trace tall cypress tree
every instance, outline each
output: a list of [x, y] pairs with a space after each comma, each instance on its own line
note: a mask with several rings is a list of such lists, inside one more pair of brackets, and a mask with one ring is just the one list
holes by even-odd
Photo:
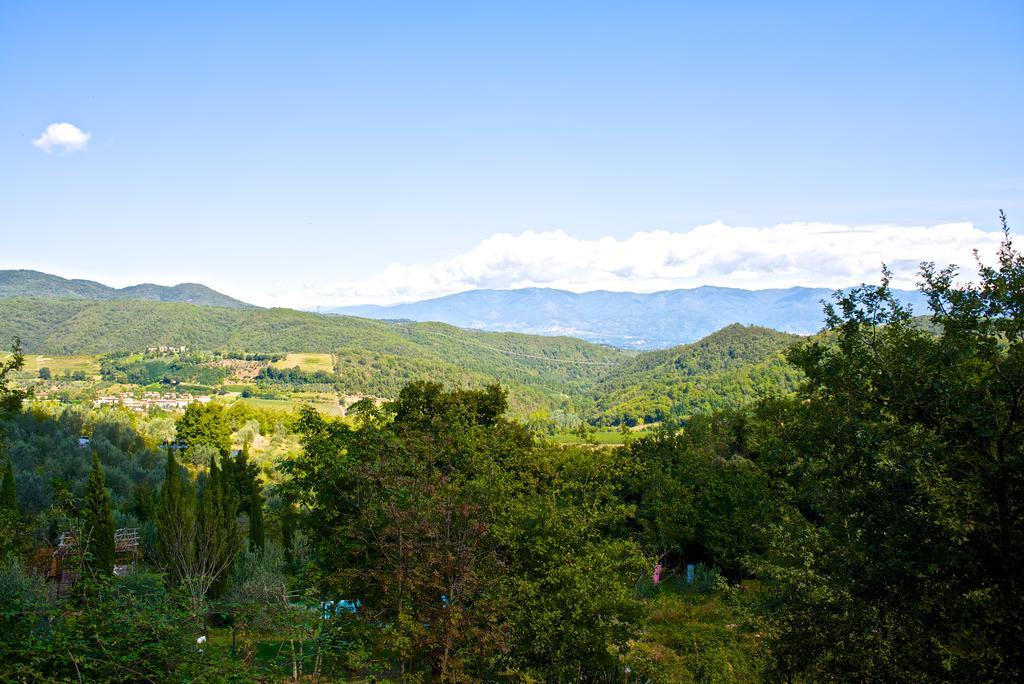
[[219, 505], [219, 525], [223, 532], [221, 542], [221, 552], [226, 562], [226, 567], [219, 584], [218, 591], [223, 592], [228, 586], [235, 558], [241, 546], [241, 533], [238, 521], [238, 515], [241, 504], [241, 498], [236, 490], [235, 483], [226, 477], [220, 477]]
[[113, 572], [115, 556], [115, 531], [109, 495], [105, 485], [105, 478], [97, 455], [94, 451], [92, 467], [88, 481], [86, 496], [84, 516], [86, 541], [87, 563], [96, 572], [109, 575]]
[[202, 489], [197, 502], [195, 531], [196, 535], [195, 548], [200, 567], [212, 567], [216, 565], [221, 546], [220, 540], [221, 536], [218, 524], [218, 518], [220, 482], [220, 475], [215, 458], [211, 457], [209, 469], [206, 482]]
[[5, 465], [0, 488], [0, 509], [12, 511], [16, 516], [19, 512], [16, 494], [15, 482], [12, 465], [10, 459], [5, 459]]
[[250, 551], [262, 553], [265, 545], [265, 536], [263, 506], [263, 500], [257, 484], [253, 484], [250, 490], [248, 505], [248, 512], [250, 520], [249, 537]]
[[238, 455], [232, 458], [223, 458], [222, 463], [222, 474], [233, 483], [239, 505], [238, 513], [249, 512], [251, 491], [254, 486], [258, 488], [259, 484], [259, 470], [257, 465], [249, 459], [249, 443], [245, 442]]
[[281, 528], [285, 562], [290, 568], [294, 561], [294, 537], [296, 525], [296, 518], [293, 506], [291, 500], [285, 499], [281, 514]]
[[171, 586], [178, 584], [183, 559], [191, 558], [194, 553], [194, 542], [193, 530], [195, 511], [194, 495], [190, 485], [182, 476], [181, 469], [176, 460], [170, 445], [167, 450], [167, 457], [164, 480], [155, 516], [157, 531], [157, 550]]
[[200, 519], [197, 531], [206, 542], [205, 551], [211, 555], [212, 567], [223, 568], [210, 588], [209, 594], [212, 599], [220, 596], [228, 586], [231, 570], [240, 545], [240, 535], [237, 517], [239, 500], [232, 481], [218, 468], [215, 458], [211, 458], [209, 476], [200, 501]]

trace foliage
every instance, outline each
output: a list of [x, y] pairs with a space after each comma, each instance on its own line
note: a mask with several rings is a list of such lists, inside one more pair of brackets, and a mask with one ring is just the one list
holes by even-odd
[[20, 513], [17, 499], [16, 486], [12, 463], [9, 459], [4, 459], [3, 467], [3, 471], [0, 475], [0, 510], [4, 510], [16, 514]]
[[235, 558], [241, 546], [241, 537], [237, 519], [238, 499], [234, 486], [221, 472], [214, 457], [210, 462], [206, 484], [201, 491], [196, 509], [196, 534], [194, 576], [199, 577], [198, 586], [206, 586], [205, 594], [215, 599], [226, 589]]
[[748, 625], [747, 618], [749, 599], [745, 588], [719, 587], [700, 591], [689, 587], [678, 588], [667, 583], [648, 602], [648, 617], [642, 635], [629, 643], [623, 659], [629, 671], [627, 681], [673, 684], [680, 682], [759, 682], [767, 679], [769, 660], [764, 642]]
[[0, 674], [3, 674], [4, 664], [13, 659], [39, 626], [40, 618], [45, 612], [48, 603], [42, 580], [26, 573], [20, 560], [10, 557], [0, 562]]
[[22, 368], [24, 364], [20, 338], [15, 337], [12, 343], [10, 355], [0, 363], [0, 419], [20, 410], [23, 401], [26, 395], [24, 390], [11, 386], [12, 374]]
[[86, 561], [91, 571], [107, 575], [112, 574], [115, 560], [115, 530], [109, 495], [106, 486], [103, 471], [98, 456], [94, 452], [92, 460], [92, 468], [88, 482], [83, 515], [84, 523]]
[[297, 427], [303, 436], [304, 455], [285, 464], [288, 495], [309, 508], [304, 521], [316, 560], [318, 584], [328, 597], [360, 599], [357, 619], [373, 643], [372, 653], [406, 672], [437, 673], [447, 680], [511, 671], [553, 675], [608, 670], [610, 644], [625, 641], [639, 608], [629, 589], [643, 561], [634, 545], [604, 536], [621, 527], [628, 510], [615, 500], [614, 472], [590, 452], [551, 448], [538, 451], [526, 429], [504, 418], [505, 396], [499, 389], [445, 391], [435, 383], [413, 383], [403, 390], [398, 400], [379, 409], [365, 405], [357, 428], [305, 411]]
[[669, 422], [649, 435], [633, 441], [625, 448], [634, 470], [625, 482], [623, 497], [637, 505], [637, 535], [647, 551], [675, 566], [703, 561], [723, 569], [735, 580], [741, 579], [748, 568], [748, 560], [764, 552], [768, 543], [762, 528], [779, 517], [782, 506], [771, 482], [756, 462], [758, 457], [748, 442], [751, 418], [745, 411], [729, 411], [691, 419], [682, 431]]
[[236, 556], [241, 546], [241, 539], [237, 518], [238, 502], [233, 485], [221, 472], [214, 456], [211, 460], [205, 483], [197, 495], [187, 477], [183, 477], [172, 450], [168, 449], [165, 480], [156, 517], [159, 555], [172, 586], [180, 586], [188, 597], [193, 617], [204, 615], [203, 608], [208, 598], [217, 598], [227, 587]]
[[259, 552], [264, 549], [266, 542], [266, 536], [264, 525], [263, 500], [258, 487], [254, 485], [250, 489], [248, 501], [249, 531], [249, 542], [251, 550]]
[[175, 459], [173, 450], [168, 446], [166, 460], [165, 475], [156, 511], [155, 520], [157, 531], [157, 549], [159, 561], [166, 572], [170, 584], [176, 587], [182, 580], [182, 574], [188, 566], [184, 559], [191, 559], [195, 552], [194, 518], [195, 514], [194, 496], [186, 475]]
[[277, 368], [273, 366], [268, 366], [261, 369], [256, 379], [299, 385], [316, 384], [333, 385], [337, 377], [332, 373], [321, 370], [311, 371], [306, 371], [296, 367], [286, 368]]
[[793, 392], [799, 379], [799, 373], [787, 364], [782, 352], [802, 338], [761, 327], [732, 324], [695, 343], [641, 354], [611, 371], [597, 383], [591, 391], [597, 410], [597, 419], [607, 424], [616, 425], [623, 422], [631, 426], [739, 407], [768, 394]]
[[170, 357], [125, 357], [121, 355], [113, 354], [102, 358], [100, 369], [101, 376], [106, 380], [124, 384], [149, 385], [158, 383], [163, 384], [183, 384], [216, 385], [223, 381], [229, 372], [224, 368], [213, 365], [209, 360], [199, 356], [181, 354]]
[[39, 582], [27, 575], [19, 566], [9, 564], [0, 568], [0, 616], [4, 629], [0, 629], [0, 679], [7, 681], [53, 682], [82, 681], [120, 682], [163, 681], [172, 673], [175, 681], [230, 681], [233, 677], [231, 664], [208, 658], [196, 648], [196, 631], [188, 620], [185, 605], [177, 595], [165, 591], [159, 577], [141, 575], [129, 580], [114, 578], [82, 579], [73, 599], [57, 604], [46, 599]]
[[511, 649], [502, 661], [511, 672], [542, 679], [597, 679], [618, 671], [617, 651], [633, 636], [642, 617], [642, 606], [632, 588], [649, 563], [636, 544], [622, 535], [633, 508], [618, 497], [618, 485], [627, 472], [616, 452], [549, 446], [525, 453], [509, 469], [519, 484], [500, 504], [501, 518], [495, 532], [501, 542], [508, 569], [502, 583], [503, 616], [510, 626]]
[[1020, 405], [1024, 384], [1024, 261], [1006, 235], [996, 267], [980, 266], [977, 284], [956, 285], [956, 270], [922, 266], [922, 289], [931, 302], [933, 323], [944, 332], [939, 337], [920, 330], [892, 297], [886, 272], [881, 286], [857, 288], [828, 308], [828, 325], [835, 338], [806, 344], [789, 355], [807, 376], [798, 401], [783, 401], [763, 406], [762, 460], [785, 480], [798, 507], [776, 525], [771, 547], [760, 569], [777, 587], [766, 618], [780, 672], [787, 677], [904, 681], [1018, 680], [1024, 675], [1024, 630], [1019, 619], [1024, 603], [1020, 577], [1024, 577], [1024, 446]]
[[187, 406], [184, 412], [178, 419], [176, 423], [176, 435], [178, 441], [190, 450], [203, 446], [212, 448], [221, 456], [229, 456], [231, 452], [231, 432], [224, 416], [224, 410], [221, 404], [193, 402]]
[[[12, 461], [20, 510], [27, 516], [36, 516], [59, 502], [63, 491], [74, 498], [84, 497], [91, 462], [89, 450], [97, 454], [102, 465], [113, 508], [121, 524], [130, 522], [120, 516], [128, 514], [138, 496], [153, 495], [162, 478], [162, 464], [159, 452], [149, 446], [146, 438], [139, 434], [139, 419], [120, 409], [91, 410], [78, 407], [61, 407], [53, 411], [35, 406], [4, 421], [0, 420], [0, 427], [6, 434], [6, 454]], [[88, 449], [80, 447], [79, 438], [88, 434]], [[132, 526], [145, 522], [137, 517]]]

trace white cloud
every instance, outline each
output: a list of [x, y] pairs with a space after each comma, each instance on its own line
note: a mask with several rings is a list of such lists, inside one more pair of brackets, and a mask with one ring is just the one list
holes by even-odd
[[978, 248], [983, 257], [991, 260], [1002, 234], [983, 231], [966, 222], [912, 227], [885, 225], [849, 226], [824, 223], [791, 223], [762, 228], [731, 226], [718, 222], [683, 232], [638, 232], [624, 239], [608, 237], [592, 240], [576, 238], [562, 231], [494, 235], [463, 254], [434, 264], [393, 264], [366, 279], [310, 289], [301, 296], [303, 306], [412, 301], [478, 288], [552, 287], [579, 292], [600, 289], [643, 292], [710, 285], [755, 289], [798, 286], [843, 287], [862, 282], [877, 282], [883, 261], [895, 271], [894, 287], [914, 288], [920, 261], [933, 261], [941, 265], [956, 263], [973, 273], [972, 249]]
[[73, 124], [67, 123], [51, 123], [32, 144], [48, 154], [57, 151], [68, 153], [83, 151], [87, 148], [91, 133], [83, 131]]

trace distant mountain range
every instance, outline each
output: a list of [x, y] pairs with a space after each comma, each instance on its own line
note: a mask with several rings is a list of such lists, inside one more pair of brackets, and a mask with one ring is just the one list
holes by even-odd
[[[651, 350], [691, 343], [733, 323], [760, 326], [795, 334], [813, 334], [823, 326], [822, 300], [830, 299], [833, 289], [800, 287], [758, 290], [706, 286], [645, 294], [625, 292], [596, 291], [581, 293], [545, 288], [502, 290], [475, 290], [424, 301], [386, 306], [369, 305], [320, 309], [324, 313], [379, 319], [445, 323], [463, 328], [499, 332], [513, 332], [551, 336], [568, 336], [624, 349]], [[73, 280], [32, 270], [0, 270], [0, 298], [29, 298], [108, 301], [135, 300], [186, 303], [205, 306], [233, 308], [258, 308], [200, 284], [186, 283], [170, 286], [142, 284], [117, 289], [91, 280]], [[926, 299], [918, 292], [897, 290], [897, 295], [918, 313], [926, 312]]]
[[[579, 294], [556, 289], [476, 290], [419, 302], [385, 306], [353, 306], [321, 310], [326, 312], [382, 319], [443, 322], [464, 328], [547, 335], [565, 335], [628, 349], [656, 349], [694, 342], [732, 323], [761, 326], [791, 333], [813, 334], [822, 327], [824, 319], [821, 301], [830, 299], [833, 289], [797, 287], [782, 289], [751, 290], [706, 286], [643, 294], [624, 292], [596, 291]], [[917, 291], [896, 291], [900, 299], [919, 313], [926, 311], [926, 299]]]
[[254, 308], [251, 305], [218, 292], [201, 284], [185, 283], [172, 286], [164, 286], [147, 283], [120, 288], [115, 288], [90, 280], [72, 280], [32, 270], [0, 270], [0, 298], [24, 297], [54, 299], [117, 300], [142, 300], [189, 303], [198, 305], [237, 308]]

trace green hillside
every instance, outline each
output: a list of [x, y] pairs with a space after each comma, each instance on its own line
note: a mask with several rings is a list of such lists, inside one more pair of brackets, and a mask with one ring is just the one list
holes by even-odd
[[641, 354], [613, 369], [596, 385], [592, 395], [598, 413], [606, 422], [617, 423], [624, 419], [630, 425], [708, 412], [741, 404], [773, 391], [785, 393], [792, 392], [801, 376], [783, 357], [784, 352], [802, 337], [756, 326], [732, 324], [695, 343]]
[[67, 279], [54, 275], [32, 270], [0, 270], [0, 298], [21, 297], [57, 299], [81, 299], [106, 301], [117, 300], [142, 300], [180, 302], [206, 306], [249, 308], [251, 305], [218, 292], [204, 285], [195, 283], [184, 283], [172, 286], [165, 286], [148, 283], [139, 284], [118, 289], [94, 281], [78, 279]]
[[631, 357], [625, 352], [571, 338], [471, 331], [434, 323], [391, 323], [351, 317], [319, 315], [287, 309], [233, 309], [138, 301], [112, 302], [34, 299], [0, 299], [0, 339], [19, 335], [27, 352], [53, 354], [98, 354], [139, 351], [155, 345], [185, 345], [191, 349], [258, 352], [319, 352], [336, 354], [336, 371], [347, 392], [392, 397], [411, 379], [434, 379], [454, 386], [479, 385], [496, 380], [509, 387], [514, 408], [522, 411], [539, 407], [554, 409], [571, 408], [573, 397], [581, 396], [604, 372]]
[[393, 398], [408, 381], [432, 379], [454, 387], [479, 386], [496, 380], [509, 389], [511, 407], [520, 416], [542, 408], [563, 424], [582, 418], [608, 424], [650, 422], [735, 406], [772, 391], [790, 392], [799, 376], [781, 354], [800, 337], [764, 328], [731, 325], [696, 343], [652, 352], [627, 352], [573, 338], [466, 330], [439, 323], [390, 322], [344, 316], [325, 316], [288, 309], [238, 309], [140, 301], [116, 302], [17, 298], [0, 300], [0, 339], [20, 335], [27, 353], [62, 355], [137, 352], [156, 345], [186, 346], [193, 351], [332, 354], [334, 363], [327, 378], [284, 377], [280, 382], [332, 382], [341, 393]]

